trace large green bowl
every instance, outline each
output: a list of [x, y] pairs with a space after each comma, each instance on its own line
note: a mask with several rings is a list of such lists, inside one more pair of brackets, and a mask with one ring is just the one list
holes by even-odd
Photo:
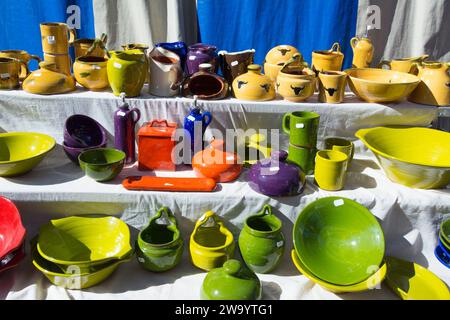
[[9, 133], [0, 133], [0, 176], [5, 177], [21, 175], [27, 173], [40, 163], [43, 158], [55, 147], [56, 143], [52, 137], [43, 134], [30, 132], [13, 132]]
[[315, 201], [306, 206], [296, 220], [293, 231], [294, 247], [299, 259], [313, 275], [329, 283], [340, 285], [350, 285], [362, 282], [371, 276], [379, 267], [383, 261], [385, 250], [385, 243], [382, 228], [376, 219], [368, 209], [353, 200], [339, 197], [327, 197]]
[[93, 149], [82, 152], [79, 156], [79, 163], [81, 168], [85, 173], [88, 176], [99, 182], [108, 181], [113, 179], [121, 172], [123, 168], [126, 155], [122, 151], [110, 148], [101, 148], [97, 149]]
[[101, 264], [113, 260], [119, 260], [128, 255], [133, 250], [130, 244], [130, 232], [128, 227], [124, 222], [117, 218], [113, 217], [89, 217], [73, 216], [65, 218], [53, 220], [41, 227], [37, 247], [40, 255], [47, 260], [57, 264], [66, 265], [77, 265], [81, 267], [91, 266]]
[[443, 221], [440, 226], [440, 232], [439, 232], [445, 243], [446, 243], [450, 244], [450, 219]]

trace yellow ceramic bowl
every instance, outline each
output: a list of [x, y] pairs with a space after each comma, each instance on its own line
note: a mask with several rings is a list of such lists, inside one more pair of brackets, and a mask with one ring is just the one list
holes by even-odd
[[315, 283], [327, 290], [335, 293], [356, 292], [364, 291], [376, 288], [384, 279], [386, 277], [387, 269], [386, 263], [382, 263], [381, 267], [374, 273], [368, 278], [362, 282], [351, 285], [341, 286], [343, 285], [337, 285], [323, 281], [312, 274], [300, 260], [296, 254], [295, 250], [291, 250], [291, 257], [294, 264], [297, 268], [299, 272]]
[[390, 102], [399, 101], [407, 97], [417, 86], [420, 82], [420, 80], [417, 76], [406, 73], [383, 69], [369, 68], [355, 68], [344, 70], [348, 75], [348, 82], [351, 89], [357, 96], [366, 101], [371, 102]]
[[416, 127], [376, 127], [369, 129], [361, 129], [354, 134], [374, 153], [389, 179], [395, 182], [414, 188], [432, 189], [446, 187], [450, 182], [450, 133], [432, 129]]
[[107, 71], [107, 59], [102, 57], [92, 56], [82, 56], [77, 58], [75, 62], [73, 67], [74, 71], [74, 76], [77, 82], [84, 87], [93, 91], [103, 90], [109, 86]]

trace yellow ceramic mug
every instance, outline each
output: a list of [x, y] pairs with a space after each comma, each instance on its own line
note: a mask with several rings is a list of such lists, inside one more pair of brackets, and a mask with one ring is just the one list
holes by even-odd
[[407, 58], [390, 60], [384, 60], [379, 63], [378, 68], [383, 68], [383, 66], [387, 66], [390, 70], [408, 73], [417, 75], [418, 71], [418, 65], [429, 57], [429, 55], [423, 55], [423, 56], [411, 58]]
[[329, 50], [313, 51], [312, 56], [312, 66], [313, 70], [318, 71], [341, 71], [344, 58], [344, 54], [341, 51], [340, 44], [337, 42], [333, 44], [331, 49]]
[[1, 57], [0, 60], [0, 89], [16, 89], [19, 85], [19, 76], [27, 70], [26, 64], [18, 59]]
[[344, 153], [339, 151], [333, 150], [322, 150], [316, 153], [315, 170], [314, 174], [317, 185], [322, 189], [330, 191], [336, 191], [340, 190], [344, 187], [347, 168], [348, 156]]
[[325, 139], [325, 149], [339, 151], [345, 153], [349, 158], [349, 162], [353, 159], [354, 151], [354, 143], [349, 140], [343, 138], [337, 137], [329, 137]]
[[67, 54], [63, 54], [59, 55], [51, 54], [44, 53], [44, 61], [50, 62], [51, 63], [55, 63], [57, 72], [63, 73], [67, 75], [71, 75], [71, 70], [72, 62], [71, 57]]
[[24, 73], [22, 71], [18, 79], [23, 80], [28, 76], [29, 72], [28, 64], [30, 60], [35, 59], [38, 63], [42, 60], [38, 56], [29, 54], [27, 51], [21, 50], [3, 50], [1, 51], [0, 52], [0, 57], [17, 59], [25, 63], [27, 67]]
[[[76, 34], [75, 29], [71, 29], [64, 23], [48, 23], [41, 23], [40, 25], [42, 45], [44, 53], [51, 54], [68, 54], [69, 46], [73, 44], [75, 40]], [[69, 40], [68, 37], [68, 32], [69, 34]]]
[[318, 77], [319, 79], [319, 101], [329, 103], [341, 103], [344, 99], [346, 83], [347, 75], [345, 72], [337, 71], [324, 71], [319, 73]]

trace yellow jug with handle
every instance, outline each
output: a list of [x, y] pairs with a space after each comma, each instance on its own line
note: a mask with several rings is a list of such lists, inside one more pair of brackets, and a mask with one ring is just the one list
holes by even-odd
[[374, 47], [371, 40], [366, 37], [353, 37], [350, 41], [351, 46], [353, 50], [353, 58], [352, 67], [357, 68], [368, 68], [372, 62], [374, 50]]
[[412, 74], [417, 75], [418, 71], [418, 64], [419, 64], [425, 61], [429, 56], [430, 55], [422, 55], [422, 56], [406, 58], [396, 59], [390, 60], [383, 60], [378, 64], [378, 68], [383, 68], [383, 66], [387, 66], [390, 70], [408, 73]]

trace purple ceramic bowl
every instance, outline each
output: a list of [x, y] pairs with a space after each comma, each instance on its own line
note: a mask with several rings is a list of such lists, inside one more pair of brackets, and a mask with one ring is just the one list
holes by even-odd
[[70, 116], [66, 121], [64, 128], [64, 137], [65, 145], [69, 147], [76, 148], [84, 148], [102, 145], [107, 143], [107, 135], [106, 131], [102, 125], [95, 120], [87, 116], [79, 114]]
[[107, 146], [106, 142], [103, 144], [96, 146], [89, 147], [83, 148], [76, 148], [68, 146], [66, 142], [64, 140], [63, 144], [63, 148], [65, 153], [70, 160], [77, 165], [79, 165], [78, 156], [83, 152], [91, 149], [104, 148]]

